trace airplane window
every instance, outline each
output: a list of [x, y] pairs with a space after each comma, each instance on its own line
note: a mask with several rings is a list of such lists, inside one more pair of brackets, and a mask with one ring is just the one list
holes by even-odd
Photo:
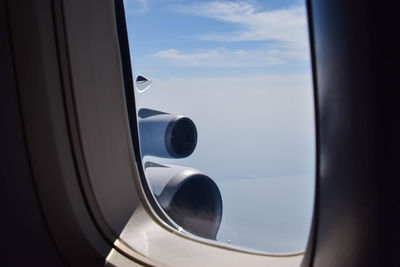
[[242, 1], [226, 0], [222, 1], [124, 0], [133, 72], [141, 154], [146, 179], [160, 206], [184, 233], [216, 241], [220, 243], [245, 249], [273, 253], [290, 253], [304, 250], [307, 242], [313, 211], [315, 176], [315, 132], [313, 94], [305, 2], [297, 0]]

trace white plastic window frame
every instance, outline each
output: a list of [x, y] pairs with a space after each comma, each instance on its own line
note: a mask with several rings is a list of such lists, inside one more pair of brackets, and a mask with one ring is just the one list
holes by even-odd
[[[129, 61], [126, 32], [116, 21], [122, 19], [122, 0], [113, 1], [109, 0], [58, 0], [53, 5], [53, 13], [57, 39], [63, 98], [76, 167], [85, 198], [95, 224], [106, 240], [114, 246], [107, 258], [107, 264], [118, 266], [131, 266], [136, 262], [146, 265], [197, 266], [240, 266], [244, 265], [257, 266], [297, 266], [301, 264], [304, 253], [288, 254], [272, 254], [247, 251], [213, 241], [180, 233], [174, 226], [156, 202], [145, 181], [138, 150], [137, 131], [132, 120], [136, 115], [135, 107], [126, 105], [126, 89], [132, 91], [132, 77], [124, 64], [124, 59]], [[135, 116], [127, 116], [133, 109]], [[125, 51], [123, 57], [121, 57], [121, 51]], [[116, 7], [118, 12], [116, 19]]]

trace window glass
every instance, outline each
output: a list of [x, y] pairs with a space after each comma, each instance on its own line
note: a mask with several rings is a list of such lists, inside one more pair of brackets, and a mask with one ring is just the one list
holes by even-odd
[[252, 250], [277, 253], [297, 252], [305, 249], [312, 218], [315, 176], [315, 133], [312, 83], [305, 2], [296, 0], [209, 1], [149, 0], [124, 0], [135, 85], [135, 96], [143, 164], [147, 180], [160, 205], [183, 231], [226, 244]]

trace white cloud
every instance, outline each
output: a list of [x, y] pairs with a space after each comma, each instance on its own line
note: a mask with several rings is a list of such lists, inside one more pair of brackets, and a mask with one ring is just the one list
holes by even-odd
[[[171, 77], [161, 80], [153, 79], [153, 86], [137, 98], [137, 108], [145, 107], [157, 109], [177, 114], [183, 114], [193, 118], [202, 130], [208, 129], [210, 136], [206, 137], [204, 132], [201, 134], [202, 138], [212, 138], [212, 132], [226, 131], [230, 134], [223, 134], [219, 136], [234, 136], [243, 134], [236, 131], [238, 120], [244, 128], [263, 122], [259, 127], [261, 132], [248, 134], [253, 135], [262, 135], [268, 132], [284, 132], [302, 136], [312, 137], [313, 129], [313, 96], [311, 75], [250, 75], [211, 77], [207, 76], [195, 77]], [[219, 127], [223, 117], [224, 128]], [[216, 113], [220, 117], [215, 117]]]
[[306, 47], [308, 40], [307, 33], [306, 12], [304, 7], [294, 7], [265, 11], [259, 10], [255, 4], [242, 1], [237, 2], [227, 1], [213, 1], [211, 2], [199, 3], [188, 6], [182, 6], [178, 9], [184, 13], [207, 17], [226, 22], [237, 24], [242, 28], [238, 31], [229, 33], [217, 34], [213, 34], [201, 35], [202, 39], [221, 41], [244, 41], [267, 40], [274, 40], [290, 42], [294, 45], [301, 47]]
[[235, 50], [229, 49], [200, 50], [193, 52], [184, 52], [179, 50], [173, 49], [162, 50], [158, 51], [151, 56], [154, 58], [161, 59], [176, 66], [190, 66], [213, 67], [262, 67], [280, 64], [282, 64], [290, 60], [308, 60], [308, 55], [307, 50], [292, 46], [287, 46], [282, 45], [261, 49], [248, 49], [244, 50], [240, 49]]

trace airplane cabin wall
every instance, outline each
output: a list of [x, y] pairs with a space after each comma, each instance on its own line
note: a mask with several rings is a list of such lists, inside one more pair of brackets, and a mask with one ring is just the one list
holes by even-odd
[[0, 1], [0, 81], [1, 86], [0, 95], [1, 132], [0, 141], [0, 159], [1, 163], [0, 176], [1, 218], [0, 222], [1, 232], [0, 265], [5, 266], [65, 266], [54, 244], [50, 233], [44, 220], [35, 188], [28, 158], [19, 108], [18, 95], [13, 63], [11, 46], [9, 36], [7, 14], [5, 1]]

